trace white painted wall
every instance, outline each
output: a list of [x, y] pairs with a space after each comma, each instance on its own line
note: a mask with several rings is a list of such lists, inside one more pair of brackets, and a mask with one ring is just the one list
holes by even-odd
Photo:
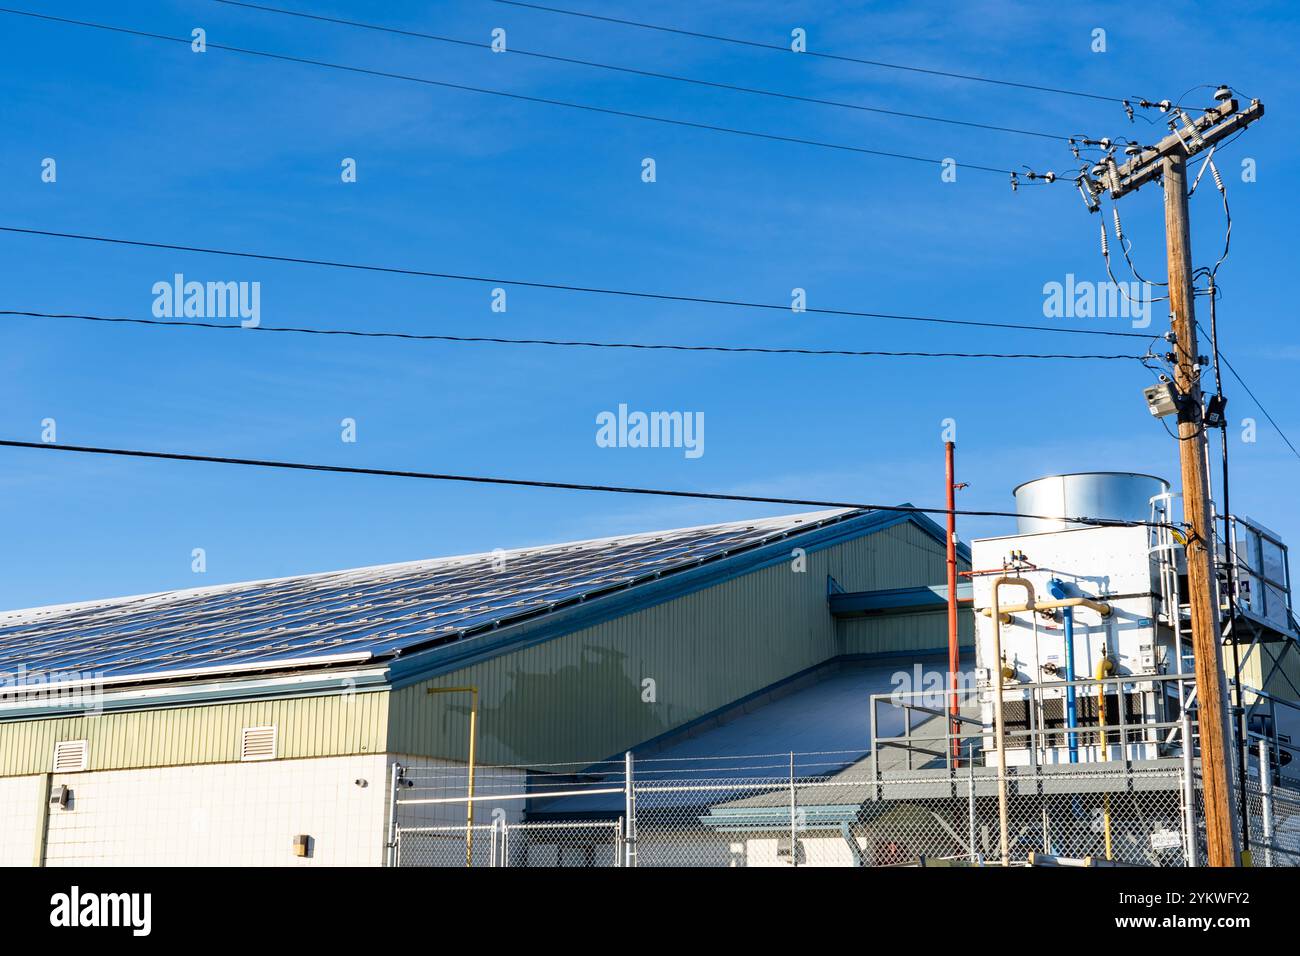
[[0, 867], [32, 866], [36, 847], [40, 803], [43, 791], [43, 776], [37, 775], [20, 777], [0, 778]]
[[[365, 866], [383, 863], [389, 788], [386, 755], [376, 755], [254, 762], [53, 775], [53, 785], [66, 784], [73, 793], [68, 809], [50, 808], [46, 865]], [[311, 855], [303, 859], [294, 855], [293, 840], [298, 833], [312, 837]], [[22, 798], [29, 808], [21, 819], [35, 819], [38, 803]], [[24, 863], [32, 862], [29, 841]]]

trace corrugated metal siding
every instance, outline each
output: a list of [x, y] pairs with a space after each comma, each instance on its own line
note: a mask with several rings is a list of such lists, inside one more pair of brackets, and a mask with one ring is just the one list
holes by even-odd
[[1255, 651], [1242, 665], [1242, 682], [1248, 686], [1258, 688], [1285, 700], [1299, 700], [1300, 696], [1295, 689], [1300, 686], [1300, 653], [1295, 645], [1288, 641], [1276, 643], [1260, 643]]
[[[945, 572], [943, 546], [911, 525], [902, 525], [807, 555], [807, 572], [793, 573], [788, 563], [764, 569], [660, 605], [536, 645], [394, 692], [390, 710], [390, 749], [395, 752], [464, 759], [467, 746], [469, 700], [426, 693], [429, 686], [475, 685], [480, 689], [479, 755], [482, 762], [520, 765], [601, 759], [657, 736], [844, 652], [825, 599], [828, 573], [849, 591], [941, 583]], [[931, 648], [946, 643], [946, 618], [938, 616], [923, 644]], [[642, 702], [642, 680], [655, 680], [656, 702]]]
[[89, 770], [139, 768], [239, 761], [240, 732], [247, 726], [276, 725], [278, 758], [290, 758], [383, 752], [386, 748], [388, 691], [327, 696], [67, 717], [0, 723], [0, 777], [49, 771], [56, 741], [88, 739], [89, 743]]
[[[861, 655], [929, 651], [947, 648], [947, 610], [912, 613], [889, 614], [847, 619], [840, 623], [842, 653], [846, 655]], [[958, 621], [959, 646], [970, 649], [974, 647], [974, 619], [969, 609], [960, 609]]]

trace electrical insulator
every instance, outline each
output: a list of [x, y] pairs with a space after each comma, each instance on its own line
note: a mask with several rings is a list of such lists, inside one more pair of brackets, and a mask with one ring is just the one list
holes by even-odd
[[1135, 121], [1135, 117], [1133, 108], [1131, 104], [1127, 99], [1122, 101], [1128, 119], [1131, 123]]
[[1018, 180], [1017, 176], [1015, 172], [1011, 172], [1010, 177], [1010, 183], [1012, 191], [1015, 192], [1018, 190]]
[[1120, 178], [1118, 168], [1113, 158], [1108, 156], [1106, 160], [1106, 168], [1110, 178], [1111, 188], [1114, 193], [1118, 193], [1120, 189]]
[[1225, 192], [1224, 184], [1219, 171], [1214, 163], [1210, 160], [1210, 170], [1216, 185], [1216, 187], [1221, 193]]
[[1101, 250], [1103, 257], [1108, 259], [1109, 255], [1108, 242], [1108, 237], [1103, 218], [1100, 223], [1100, 228]]
[[1123, 235], [1120, 215], [1116, 206], [1112, 208], [1116, 236], [1119, 241], [1123, 241]]
[[1194, 144], [1199, 148], [1204, 148], [1205, 143], [1195, 125], [1185, 110], [1179, 109], [1177, 114], [1185, 126], [1185, 131]]
[[1076, 181], [1076, 185], [1090, 214], [1099, 211], [1100, 205], [1092, 188], [1091, 182], [1085, 185], [1085, 177], [1081, 176]]

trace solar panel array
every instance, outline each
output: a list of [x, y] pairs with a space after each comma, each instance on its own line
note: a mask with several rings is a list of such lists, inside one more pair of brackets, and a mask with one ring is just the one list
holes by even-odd
[[22, 611], [0, 616], [0, 675], [9, 685], [91, 677], [165, 676], [172, 671], [275, 668], [277, 664], [322, 663], [337, 655], [368, 654], [376, 659], [467, 636], [474, 631], [536, 615], [566, 604], [698, 565], [800, 531], [842, 519], [853, 512], [831, 511], [424, 561]]

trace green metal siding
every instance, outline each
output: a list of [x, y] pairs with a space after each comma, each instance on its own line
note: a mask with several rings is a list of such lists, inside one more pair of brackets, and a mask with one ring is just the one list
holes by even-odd
[[[469, 695], [427, 695], [428, 686], [474, 685], [480, 688], [480, 761], [521, 765], [600, 759], [670, 731], [841, 654], [934, 648], [947, 641], [943, 614], [904, 615], [894, 621], [836, 623], [827, 610], [827, 575], [848, 590], [871, 590], [941, 582], [945, 573], [943, 546], [911, 524], [902, 524], [806, 555], [807, 569], [797, 574], [789, 562], [746, 574], [694, 593], [398, 690], [0, 722], [0, 777], [49, 771], [56, 741], [88, 739], [91, 771], [238, 761], [241, 728], [274, 724], [280, 759], [385, 752], [465, 759], [468, 734]], [[642, 701], [645, 678], [655, 680], [656, 701]]]
[[282, 759], [385, 752], [389, 693], [384, 691], [289, 699], [62, 717], [0, 723], [0, 777], [50, 771], [56, 741], [89, 740], [89, 770], [141, 768], [239, 761], [241, 731], [244, 727], [274, 725], [277, 729], [277, 755]]
[[[846, 655], [862, 655], [932, 651], [947, 648], [947, 610], [911, 613], [885, 614], [849, 619], [840, 622], [842, 653]], [[959, 646], [965, 649], [972, 649], [974, 645], [974, 618], [968, 608], [960, 611], [958, 621]]]
[[[942, 582], [945, 571], [943, 545], [908, 523], [807, 555], [807, 571], [796, 574], [789, 563], [766, 568], [677, 599], [395, 691], [390, 705], [390, 751], [465, 760], [468, 736], [469, 695], [427, 695], [430, 686], [478, 686], [480, 693], [478, 758], [485, 763], [521, 765], [601, 759], [686, 724], [772, 684], [846, 652], [826, 602], [827, 574], [848, 590], [867, 590]], [[912, 626], [912, 639], [928, 649], [946, 644], [946, 618], [924, 614], [925, 620]], [[656, 701], [642, 702], [642, 680], [655, 680]]]

